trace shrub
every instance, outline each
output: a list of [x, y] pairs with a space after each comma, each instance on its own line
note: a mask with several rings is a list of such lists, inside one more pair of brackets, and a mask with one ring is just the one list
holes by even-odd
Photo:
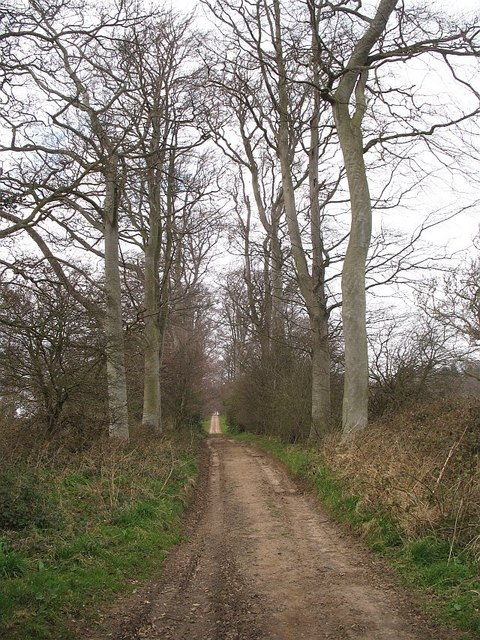
[[59, 528], [61, 524], [61, 518], [53, 496], [48, 494], [37, 473], [26, 471], [21, 473], [8, 470], [0, 473], [0, 529], [18, 531], [33, 525], [40, 529]]

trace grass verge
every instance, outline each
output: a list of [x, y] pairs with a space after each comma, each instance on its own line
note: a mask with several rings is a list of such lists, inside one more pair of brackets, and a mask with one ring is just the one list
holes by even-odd
[[414, 538], [407, 536], [397, 521], [393, 512], [386, 504], [383, 509], [377, 502], [374, 508], [365, 508], [361, 502], [361, 496], [352, 491], [347, 479], [341, 477], [329, 466], [321, 452], [302, 445], [287, 445], [272, 439], [244, 433], [233, 437], [239, 440], [253, 443], [272, 453], [285, 463], [293, 474], [307, 481], [317, 492], [322, 502], [337, 520], [347, 525], [362, 536], [373, 551], [387, 558], [400, 574], [409, 588], [422, 594], [425, 607], [437, 621], [469, 633], [471, 638], [480, 638], [480, 581], [478, 561], [462, 547], [442, 538], [439, 532], [432, 531], [428, 534]]
[[224, 415], [220, 415], [219, 418], [220, 424], [220, 428], [222, 433], [225, 434], [229, 433], [228, 427], [226, 421], [226, 416]]
[[7, 465], [0, 473], [0, 637], [12, 640], [66, 640], [77, 637], [74, 629], [76, 621], [94, 619], [99, 607], [113, 601], [115, 595], [133, 590], [137, 583], [157, 573], [167, 551], [181, 539], [181, 514], [196, 476], [199, 438], [187, 442], [164, 440], [136, 446], [115, 446], [108, 443], [74, 456], [47, 452], [38, 457], [35, 465], [32, 460]]

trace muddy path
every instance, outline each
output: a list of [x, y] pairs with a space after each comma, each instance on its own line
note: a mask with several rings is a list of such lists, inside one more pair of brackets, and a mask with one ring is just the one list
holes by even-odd
[[281, 464], [253, 446], [236, 442], [222, 435], [212, 435], [207, 441], [204, 465], [190, 517], [188, 539], [169, 555], [162, 578], [122, 603], [104, 619], [102, 626], [90, 631], [89, 639], [142, 640], [274, 640], [322, 639], [341, 640], [355, 638], [374, 640], [450, 640], [463, 637], [449, 631], [429, 627], [412, 602], [398, 587], [383, 562], [373, 559], [362, 544], [331, 522], [312, 497], [305, 494], [290, 478]]

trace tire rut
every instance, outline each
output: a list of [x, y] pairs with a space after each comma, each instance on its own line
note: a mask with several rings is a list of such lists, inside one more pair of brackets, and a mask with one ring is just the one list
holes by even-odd
[[121, 622], [111, 623], [110, 632], [88, 637], [118, 640], [348, 640], [352, 639], [385, 640], [453, 640], [465, 636], [449, 631], [431, 628], [406, 595], [396, 585], [384, 563], [371, 557], [361, 544], [332, 522], [311, 496], [303, 493], [289, 476], [282, 464], [251, 445], [241, 444], [224, 436], [214, 435], [208, 439], [208, 476], [197, 491], [196, 522], [187, 541], [175, 549], [167, 559], [162, 579], [150, 590], [148, 603], [130, 620], [127, 604], [120, 613]]
[[261, 632], [252, 627], [252, 612], [256, 603], [250, 603], [252, 596], [248, 591], [237, 569], [228, 539], [224, 534], [226, 527], [222, 495], [225, 490], [219, 454], [208, 441], [210, 457], [209, 474], [205, 510], [190, 540], [184, 544], [166, 568], [163, 580], [165, 586], [151, 610], [148, 618], [136, 633], [135, 638], [147, 638], [151, 640], [191, 640], [195, 639], [210, 640], [252, 640], [263, 637]]

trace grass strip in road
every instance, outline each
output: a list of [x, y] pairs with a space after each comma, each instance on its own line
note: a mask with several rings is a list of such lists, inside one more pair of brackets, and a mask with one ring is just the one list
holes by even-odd
[[158, 574], [167, 551], [181, 539], [181, 515], [197, 471], [198, 438], [195, 442], [189, 439], [188, 443], [164, 440], [137, 446], [110, 447], [108, 442], [99, 450], [59, 459], [57, 455], [36, 465], [17, 462], [0, 472], [0, 637], [12, 640], [65, 640], [76, 638], [75, 627], [78, 620], [93, 620], [99, 608], [112, 602], [116, 595], [134, 590], [141, 581]]
[[474, 635], [469, 635], [472, 639], [480, 637], [480, 581], [478, 561], [458, 545], [452, 545], [450, 541], [442, 538], [441, 531], [432, 531], [426, 536], [414, 538], [407, 536], [401, 529], [388, 505], [383, 509], [360, 508], [361, 496], [354, 493], [345, 478], [340, 478], [328, 464], [321, 451], [300, 444], [286, 445], [274, 439], [244, 433], [233, 437], [238, 440], [252, 443], [273, 454], [284, 462], [292, 473], [306, 481], [317, 493], [320, 499], [335, 519], [360, 534], [373, 551], [385, 557], [400, 574], [408, 588], [421, 594], [425, 607], [438, 622]]

